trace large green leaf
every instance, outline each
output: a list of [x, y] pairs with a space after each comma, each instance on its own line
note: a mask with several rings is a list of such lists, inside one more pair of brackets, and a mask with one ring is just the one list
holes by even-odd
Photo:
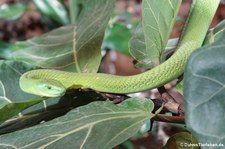
[[[40, 99], [29, 100], [31, 101], [19, 102], [14, 102], [8, 103], [4, 106], [1, 108], [0, 109], [0, 124], [11, 118], [26, 109], [43, 101], [44, 100], [46, 99], [44, 98], [38, 98]], [[9, 100], [8, 98], [3, 96], [4, 97], [0, 97], [0, 100]]]
[[[141, 24], [140, 23], [136, 30], [134, 34], [131, 38], [129, 42], [129, 50], [131, 55], [137, 62], [136, 67], [142, 68], [149, 69], [153, 68], [153, 65], [151, 57], [148, 54], [146, 50], [146, 46], [144, 34], [143, 28]], [[169, 39], [166, 46], [164, 51], [163, 52], [161, 56], [161, 62], [163, 62], [168, 58], [168, 54], [170, 54], [175, 51], [177, 44], [179, 39], [177, 38], [173, 38], [175, 39]]]
[[[195, 135], [200, 143], [217, 143], [217, 144], [225, 142], [225, 119], [224, 115], [225, 111], [225, 76], [224, 78], [225, 70], [225, 32], [222, 33], [220, 38], [211, 45], [202, 48], [193, 53], [188, 61], [184, 76], [184, 86], [185, 108], [185, 117], [188, 129]], [[211, 148], [209, 147], [202, 147], [203, 149], [206, 148]]]
[[22, 74], [28, 70], [31, 70], [33, 67], [27, 64], [21, 62], [5, 61], [0, 61], [0, 124], [6, 120], [16, 115], [25, 109], [38, 103], [45, 99], [43, 98], [28, 101], [28, 99], [36, 98], [35, 97], [35, 96], [27, 94], [21, 91], [19, 87], [19, 78]]
[[146, 48], [146, 53], [151, 60], [153, 66], [160, 64], [161, 60], [161, 56], [166, 46], [168, 39], [173, 27], [180, 5], [182, 1], [180, 0], [165, 0], [161, 1], [157, 0], [143, 0], [142, 7], [143, 17], [143, 21], [142, 21], [145, 40]]
[[[0, 113], [4, 113], [0, 116], [0, 120], [4, 119], [8, 119], [11, 114], [8, 113], [16, 113], [18, 111], [22, 111], [23, 109], [28, 108], [21, 113], [19, 118], [13, 118], [9, 120], [1, 125], [0, 126], [0, 135], [2, 134], [11, 132], [39, 124], [41, 122], [45, 121], [49, 121], [53, 119], [63, 115], [70, 111], [70, 110], [87, 104], [94, 101], [106, 101], [105, 97], [100, 94], [93, 91], [82, 90], [78, 89], [79, 90], [74, 90], [70, 89], [72, 90], [67, 91], [66, 95], [63, 96], [59, 101], [55, 99], [51, 99], [45, 100], [46, 104], [46, 106], [43, 105], [43, 103], [37, 104], [39, 102], [44, 100], [45, 98], [30, 100], [23, 102], [7, 104], [4, 108], [1, 109]], [[30, 106], [32, 106], [33, 107], [27, 108]]]
[[50, 68], [66, 70], [76, 72], [96, 72], [99, 66], [101, 58], [101, 44], [103, 39], [104, 31], [106, 27], [112, 11], [114, 7], [114, 1], [108, 0], [78, 0], [79, 4], [83, 7], [79, 16], [76, 21], [76, 23], [71, 25], [65, 26], [43, 35], [17, 44], [17, 48], [13, 55], [17, 60], [21, 60], [29, 62], [41, 67], [46, 68]]
[[94, 102], [88, 105], [73, 110], [64, 116], [58, 118], [31, 128], [0, 136], [1, 141], [0, 146], [2, 149], [11, 147], [28, 149], [45, 148], [81, 148], [90, 149], [94, 148], [99, 149], [108, 149], [113, 147], [121, 143], [130, 137], [134, 135], [145, 122], [147, 120], [154, 116], [151, 112], [154, 108], [153, 104], [151, 100], [143, 99], [137, 99], [133, 98], [125, 101], [122, 103], [117, 105], [113, 104], [109, 101], [98, 102]]
[[22, 16], [23, 13], [28, 9], [26, 5], [20, 3], [16, 3], [11, 5], [4, 4], [0, 6], [0, 18], [2, 18], [8, 20], [15, 20]]
[[[18, 102], [23, 102], [26, 93], [22, 92], [19, 87], [19, 77], [25, 72], [32, 69], [34, 67], [25, 63], [19, 62], [9, 61], [5, 61], [1, 60], [0, 63], [0, 95], [5, 98], [5, 100], [1, 100], [0, 108], [6, 105], [8, 103], [14, 102], [17, 99]], [[28, 95], [27, 97], [28, 99], [36, 96]]]

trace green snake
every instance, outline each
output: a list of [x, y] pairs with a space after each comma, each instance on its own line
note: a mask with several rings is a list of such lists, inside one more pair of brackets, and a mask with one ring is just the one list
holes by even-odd
[[202, 45], [210, 24], [218, 6], [220, 0], [193, 0], [191, 9], [183, 30], [180, 42], [175, 53], [166, 61], [160, 65], [152, 69], [140, 74], [131, 76], [120, 76], [101, 73], [75, 73], [56, 70], [46, 69], [41, 69], [29, 71], [22, 75], [20, 79], [20, 86], [22, 90], [29, 93], [47, 97], [56, 97], [64, 95], [66, 89], [71, 88], [89, 88], [100, 92], [115, 93], [120, 94], [133, 93], [147, 90], [155, 88], [163, 85], [168, 82], [177, 78], [183, 73], [186, 62], [191, 53]]

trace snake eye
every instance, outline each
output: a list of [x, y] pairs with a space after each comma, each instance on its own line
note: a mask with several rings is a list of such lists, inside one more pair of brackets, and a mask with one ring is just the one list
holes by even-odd
[[48, 89], [46, 90], [51, 90], [53, 87], [52, 86], [47, 84], [43, 84], [43, 88]]
[[52, 88], [51, 86], [47, 86], [47, 87], [50, 91]]
[[50, 91], [52, 90], [53, 91], [58, 91], [59, 89], [59, 87], [55, 86], [53, 86], [48, 84], [44, 86], [46, 87], [45, 88]]

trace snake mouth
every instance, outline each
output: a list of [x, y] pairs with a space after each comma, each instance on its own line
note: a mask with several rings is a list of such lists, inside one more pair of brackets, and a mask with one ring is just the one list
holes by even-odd
[[65, 96], [66, 90], [61, 89], [56, 92], [55, 91], [50, 93], [48, 93], [47, 92], [46, 97], [62, 97], [64, 94]]
[[[50, 94], [46, 93], [44, 93], [43, 92], [42, 97], [63, 97], [61, 96], [65, 95], [66, 92], [64, 91], [60, 93], [48, 93]], [[40, 95], [39, 93], [38, 95]]]

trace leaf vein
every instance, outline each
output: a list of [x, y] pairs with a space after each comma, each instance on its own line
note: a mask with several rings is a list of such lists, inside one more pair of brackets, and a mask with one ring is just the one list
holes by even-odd
[[90, 134], [92, 130], [93, 126], [91, 126], [88, 130], [87, 134], [85, 138], [80, 147], [80, 149], [83, 149], [84, 146], [87, 141]]
[[[60, 140], [61, 139], [62, 139], [67, 136], [74, 133], [84, 129], [91, 126], [96, 124], [99, 123], [110, 120], [116, 119], [127, 118], [131, 116], [116, 116], [118, 117], [113, 117], [112, 119], [112, 117], [100, 120], [93, 122], [87, 124], [82, 126], [82, 127], [77, 128], [67, 132], [68, 133], [61, 134], [63, 135], [58, 138], [52, 141], [47, 144], [44, 145], [40, 148], [44, 148]], [[136, 117], [144, 116], [142, 115], [144, 114], [135, 116]], [[134, 117], [133, 114], [132, 117]]]
[[113, 141], [119, 136], [127, 130], [135, 126], [135, 125], [148, 119], [148, 118], [144, 119], [141, 119], [143, 120], [137, 121], [137, 122], [133, 124], [128, 127], [127, 127], [116, 135], [106, 144], [104, 148]]

